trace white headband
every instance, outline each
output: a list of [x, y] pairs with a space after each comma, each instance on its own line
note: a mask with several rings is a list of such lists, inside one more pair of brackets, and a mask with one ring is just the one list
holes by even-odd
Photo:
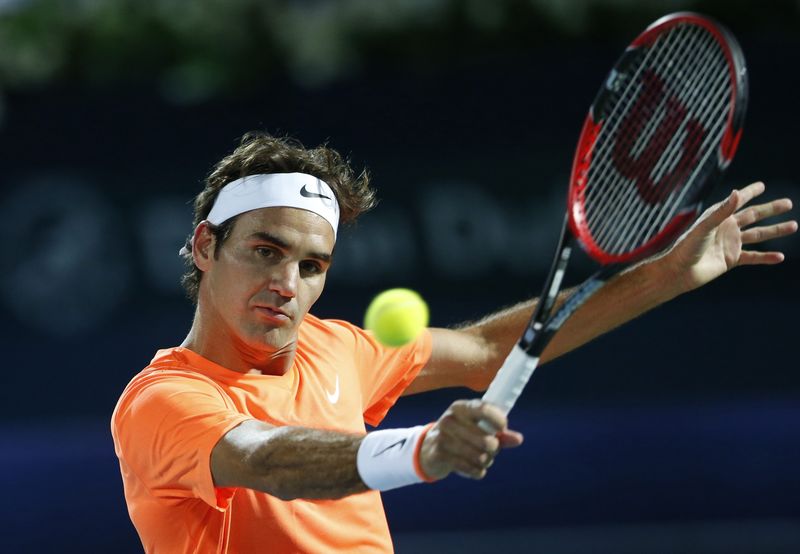
[[339, 207], [332, 189], [323, 181], [311, 175], [300, 173], [279, 173], [250, 175], [230, 182], [220, 191], [210, 212], [206, 219], [213, 225], [218, 225], [244, 212], [267, 207], [290, 207], [302, 209], [318, 214], [330, 224], [336, 237], [339, 217]]
[[[327, 183], [311, 175], [300, 173], [277, 173], [251, 175], [230, 182], [221, 189], [206, 220], [213, 225], [218, 225], [242, 213], [261, 208], [276, 207], [293, 207], [313, 212], [325, 219], [331, 225], [336, 239], [339, 217], [339, 207], [333, 192]], [[181, 251], [182, 255], [188, 250], [185, 246]]]

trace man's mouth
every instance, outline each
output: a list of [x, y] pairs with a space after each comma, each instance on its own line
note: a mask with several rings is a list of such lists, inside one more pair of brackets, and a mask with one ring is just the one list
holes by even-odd
[[264, 317], [280, 323], [288, 323], [292, 318], [284, 311], [278, 308], [270, 306], [256, 306], [255, 311]]

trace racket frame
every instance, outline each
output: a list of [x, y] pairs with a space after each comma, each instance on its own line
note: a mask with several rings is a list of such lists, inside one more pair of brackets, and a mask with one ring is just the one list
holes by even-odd
[[[694, 220], [702, 208], [702, 200], [721, 178], [732, 160], [739, 143], [749, 95], [745, 60], [738, 42], [726, 28], [710, 18], [693, 12], [678, 12], [663, 17], [653, 23], [633, 41], [613, 67], [591, 106], [580, 135], [572, 168], [567, 211], [555, 256], [538, 302], [522, 336], [514, 346], [483, 396], [483, 401], [496, 405], [507, 414], [513, 407], [537, 366], [542, 353], [556, 333], [575, 312], [613, 276], [632, 264], [665, 248]], [[700, 25], [716, 37], [728, 61], [733, 85], [732, 109], [716, 156], [710, 156], [695, 179], [700, 184], [694, 195], [696, 202], [685, 207], [655, 236], [643, 246], [623, 255], [610, 255], [593, 242], [584, 224], [581, 197], [585, 188], [592, 152], [603, 118], [610, 91], [608, 87], [615, 72], [635, 62], [642, 49], [652, 43], [661, 32], [684, 21]], [[576, 242], [602, 267], [577, 287], [553, 314], [572, 252]], [[482, 421], [481, 426], [488, 432], [493, 431]]]

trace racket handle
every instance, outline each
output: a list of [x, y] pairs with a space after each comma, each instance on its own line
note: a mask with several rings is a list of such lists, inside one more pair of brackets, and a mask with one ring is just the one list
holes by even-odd
[[[498, 407], [506, 414], [510, 412], [538, 365], [539, 357], [531, 355], [516, 344], [509, 354], [487, 390], [481, 399]], [[484, 420], [478, 424], [487, 432], [494, 432]]]

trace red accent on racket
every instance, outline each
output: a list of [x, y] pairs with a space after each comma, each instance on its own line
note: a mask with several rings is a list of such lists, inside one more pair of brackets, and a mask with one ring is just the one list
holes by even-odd
[[[613, 275], [628, 265], [667, 247], [699, 214], [703, 200], [731, 162], [739, 143], [748, 95], [747, 73], [743, 55], [734, 37], [724, 27], [702, 15], [684, 12], [667, 15], [652, 24], [632, 42], [607, 76], [585, 119], [572, 166], [564, 229], [542, 295], [524, 333], [483, 397], [509, 412], [536, 367], [542, 351], [564, 322]], [[575, 240], [600, 267], [551, 315]]]

